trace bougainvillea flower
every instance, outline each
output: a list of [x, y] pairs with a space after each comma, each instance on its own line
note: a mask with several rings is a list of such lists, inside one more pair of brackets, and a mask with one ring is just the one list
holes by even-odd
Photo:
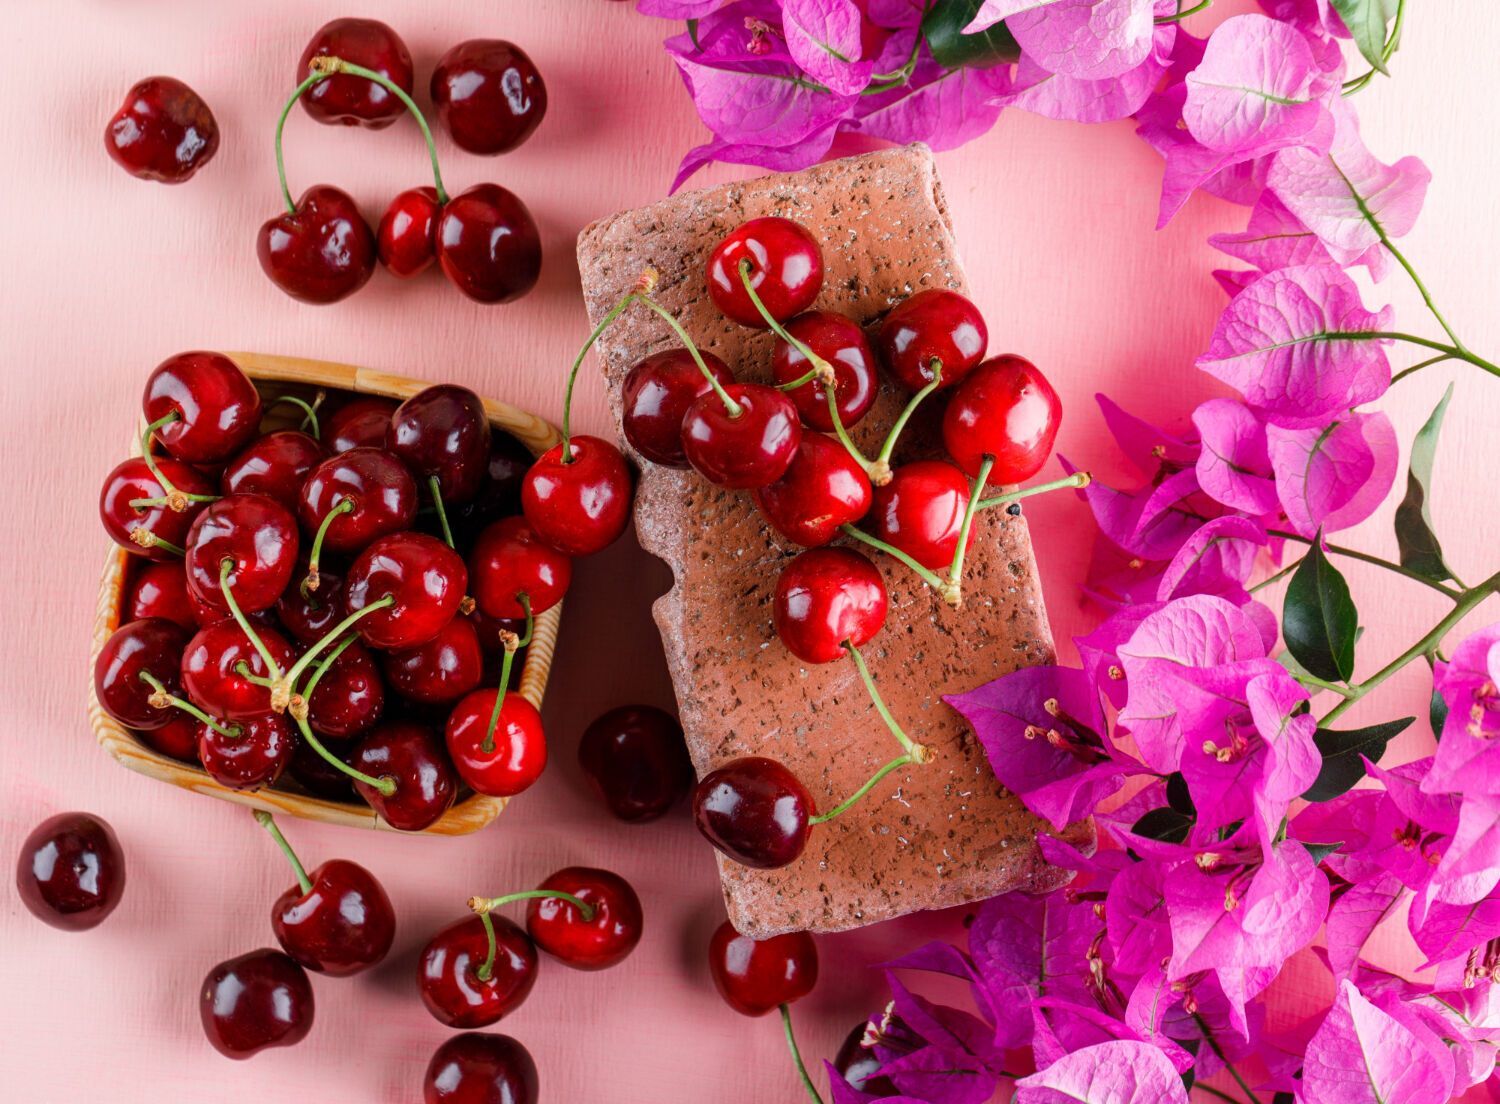
[[[1271, 191], [1264, 191], [1256, 202], [1244, 232], [1212, 235], [1209, 240], [1214, 247], [1265, 272], [1302, 264], [1335, 265], [1335, 261], [1319, 237], [1302, 223]], [[1391, 267], [1390, 254], [1378, 245], [1366, 251], [1357, 262], [1366, 266], [1374, 280], [1379, 281]]]
[[1457, 826], [1427, 887], [1427, 899], [1456, 904], [1472, 904], [1488, 896], [1500, 882], [1500, 795], [1470, 794], [1463, 798]]
[[1292, 529], [1311, 539], [1318, 531], [1333, 532], [1354, 526], [1374, 512], [1390, 491], [1398, 465], [1398, 447], [1393, 426], [1383, 412], [1347, 413], [1326, 425], [1291, 428], [1273, 425], [1267, 428], [1267, 442], [1279, 499]]
[[963, 29], [964, 34], [974, 34], [985, 30], [997, 23], [1017, 15], [1056, 4], [1059, 0], [983, 0], [972, 19]]
[[1201, 441], [1201, 448], [1196, 463], [1197, 480], [1204, 493], [1226, 507], [1258, 515], [1271, 513], [1279, 506], [1267, 444], [1265, 424], [1246, 406], [1232, 399], [1213, 399], [1200, 404], [1192, 416]]
[[1431, 771], [1423, 781], [1422, 789], [1430, 793], [1451, 793], [1500, 795], [1500, 624], [1484, 628], [1461, 643], [1436, 677], [1434, 686], [1448, 710]]
[[1157, 597], [1160, 602], [1196, 594], [1209, 594], [1223, 597], [1240, 606], [1249, 600], [1245, 587], [1253, 570], [1259, 553], [1267, 543], [1265, 528], [1255, 519], [1231, 515], [1208, 521], [1187, 539], [1170, 562], [1159, 584]]
[[1045, 7], [1017, 13], [1005, 23], [1026, 55], [1049, 72], [1082, 80], [1097, 81], [1120, 77], [1143, 64], [1151, 53], [1155, 31], [1154, 0], [1059, 0]]
[[1157, 26], [1152, 50], [1144, 62], [1120, 76], [1099, 80], [1090, 80], [1050, 72], [1026, 54], [1022, 55], [1014, 77], [1016, 91], [1001, 98], [999, 103], [1057, 120], [1095, 123], [1127, 118], [1141, 109], [1167, 69], [1166, 57], [1170, 49], [1170, 38], [1175, 32], [1175, 24]]
[[1305, 1104], [1442, 1104], [1452, 1095], [1452, 1061], [1445, 1070], [1433, 1051], [1407, 1026], [1372, 1004], [1347, 979], [1340, 983], [1338, 998], [1308, 1046], [1305, 1058], [1301, 1097]]
[[865, 31], [867, 24], [864, 14], [855, 0], [782, 0], [781, 20], [789, 53], [807, 76], [839, 95], [856, 95], [868, 86], [875, 71], [876, 57], [865, 54], [869, 44]]
[[998, 98], [1011, 89], [1012, 84], [1008, 68], [947, 70], [928, 57], [918, 61], [908, 85], [862, 96], [854, 107], [851, 128], [868, 136], [902, 144], [921, 140], [936, 150], [954, 149], [989, 130], [1003, 111]]
[[1195, 441], [1152, 424], [1126, 411], [1105, 394], [1095, 394], [1105, 424], [1120, 450], [1142, 476], [1153, 476], [1165, 467], [1170, 470], [1194, 466], [1200, 449]]
[[1048, 1067], [1017, 1082], [1016, 1104], [1074, 1104], [1078, 1101], [1098, 1101], [1110, 1104], [1188, 1104], [1187, 1093], [1177, 1072], [1161, 1050], [1147, 1043], [1116, 1039], [1067, 1055]]

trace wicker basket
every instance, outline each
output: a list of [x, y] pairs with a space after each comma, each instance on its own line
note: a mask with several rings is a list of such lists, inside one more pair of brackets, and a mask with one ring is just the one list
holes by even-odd
[[[330, 823], [388, 829], [369, 806], [314, 797], [304, 793], [276, 788], [244, 793], [218, 785], [199, 767], [167, 757], [143, 745], [103, 710], [93, 689], [92, 669], [107, 639], [120, 625], [130, 553], [112, 545], [101, 581], [90, 658], [88, 716], [97, 740], [112, 757], [131, 770], [186, 789], [250, 807]], [[266, 392], [276, 394], [340, 390], [402, 400], [429, 386], [428, 382], [335, 363], [252, 353], [229, 353], [230, 357]], [[534, 637], [524, 656], [519, 693], [535, 707], [541, 706], [555, 648], [561, 614], [561, 603], [536, 618]], [[558, 431], [546, 420], [499, 401], [483, 400], [492, 425], [521, 441], [535, 456], [559, 441]], [[486, 826], [503, 810], [507, 800], [468, 793], [425, 832], [442, 835], [463, 835]]]

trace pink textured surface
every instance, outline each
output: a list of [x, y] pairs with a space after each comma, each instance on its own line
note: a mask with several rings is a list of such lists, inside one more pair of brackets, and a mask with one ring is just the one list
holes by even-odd
[[[2, 78], [0, 272], [7, 561], [0, 578], [0, 699], [5, 703], [0, 832], [6, 887], [0, 890], [0, 1051], [7, 1098], [69, 1104], [106, 1096], [115, 1104], [208, 1098], [231, 1104], [269, 1099], [412, 1102], [429, 1053], [447, 1035], [413, 998], [414, 952], [474, 892], [527, 886], [566, 862], [611, 865], [637, 884], [648, 910], [646, 939], [631, 961], [609, 973], [582, 976], [547, 962], [533, 997], [504, 1027], [533, 1049], [549, 1101], [673, 1102], [702, 1099], [705, 1086], [732, 1084], [735, 1104], [783, 1104], [797, 1093], [775, 1023], [745, 1021], [722, 1006], [709, 986], [701, 951], [722, 913], [712, 857], [681, 815], [654, 827], [620, 829], [586, 794], [572, 758], [580, 727], [607, 705], [671, 695], [647, 608], [666, 583], [659, 568], [626, 543], [582, 567], [569, 606], [548, 711], [555, 767], [488, 832], [463, 840], [399, 838], [289, 822], [286, 829], [310, 863], [339, 854], [366, 864], [388, 884], [401, 916], [395, 952], [371, 978], [316, 982], [319, 1021], [305, 1044], [232, 1065], [206, 1047], [197, 1025], [196, 985], [213, 962], [271, 941], [265, 910], [289, 877], [280, 856], [240, 809], [150, 783], [110, 762], [93, 743], [82, 719], [85, 652], [103, 546], [93, 508], [99, 479], [122, 451], [143, 377], [161, 357], [187, 347], [250, 348], [348, 361], [471, 386], [556, 417], [562, 373], [585, 328], [571, 246], [579, 226], [662, 195], [679, 155], [702, 134], [658, 41], [670, 28], [603, 0], [367, 2], [356, 12], [389, 20], [406, 38], [424, 75], [447, 46], [469, 36], [509, 36], [534, 56], [551, 88], [551, 114], [530, 144], [502, 160], [478, 159], [442, 146], [453, 187], [493, 178], [517, 190], [538, 216], [549, 257], [538, 292], [518, 305], [491, 309], [464, 302], [437, 278], [405, 286], [380, 274], [353, 300], [330, 309], [295, 305], [266, 283], [252, 256], [255, 227], [278, 208], [270, 133], [304, 39], [324, 20], [351, 12], [324, 1], [239, 4], [56, 2], [5, 7], [10, 56]], [[1220, 261], [1202, 239], [1244, 217], [1229, 206], [1198, 200], [1164, 233], [1153, 233], [1159, 164], [1124, 125], [1084, 128], [1012, 114], [982, 141], [938, 158], [972, 284], [999, 348], [1026, 353], [1048, 370], [1069, 407], [1060, 447], [1083, 466], [1114, 466], [1089, 397], [1102, 388], [1147, 416], [1173, 417], [1213, 389], [1191, 366], [1223, 299], [1207, 274]], [[1358, 97], [1367, 139], [1380, 155], [1421, 154], [1436, 172], [1428, 207], [1408, 250], [1469, 344], [1500, 351], [1500, 279], [1483, 246], [1500, 242], [1500, 209], [1486, 199], [1500, 170], [1500, 107], [1491, 93], [1486, 0], [1457, 0], [1413, 15], [1394, 72]], [[9, 866], [25, 830], [51, 812], [76, 806], [108, 817], [128, 848], [131, 881], [121, 910], [92, 935], [63, 935], [32, 920], [9, 887]], [[1493, 479], [1500, 384], [1445, 365], [1402, 384], [1384, 404], [1407, 441], [1452, 376], [1460, 379], [1438, 472], [1436, 515], [1453, 563], [1466, 578], [1494, 570], [1496, 521], [1473, 501]], [[213, 105], [225, 137], [216, 162], [176, 190], [129, 180], [102, 153], [101, 128], [132, 81], [158, 71], [184, 78]], [[415, 127], [375, 133], [317, 128], [298, 113], [287, 127], [293, 191], [323, 179], [346, 187], [373, 214], [394, 191], [423, 182], [425, 164]], [[808, 1056], [824, 1056], [878, 997], [879, 976], [863, 967], [929, 934], [958, 935], [959, 914], [903, 921], [822, 940], [826, 984], [797, 1010]], [[1082, 506], [1050, 497], [1027, 509], [1060, 643], [1093, 618], [1073, 597], [1087, 557]], [[1438, 619], [1442, 599], [1357, 566], [1348, 572], [1371, 625], [1360, 647], [1367, 671]], [[1426, 680], [1413, 669], [1360, 715], [1422, 712]], [[1407, 329], [1430, 330], [1416, 295], [1394, 275], [1374, 300], [1394, 299]], [[579, 424], [607, 430], [602, 383], [589, 372], [580, 388]], [[1388, 510], [1346, 540], [1389, 555]], [[1326, 975], [1309, 968], [1281, 983], [1291, 997], [1325, 994]], [[1425, 729], [1395, 746], [1392, 762], [1424, 753]], [[1399, 938], [1384, 953], [1406, 962]]]

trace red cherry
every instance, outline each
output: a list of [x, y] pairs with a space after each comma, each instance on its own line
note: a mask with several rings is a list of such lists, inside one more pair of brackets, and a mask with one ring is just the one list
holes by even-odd
[[526, 999], [535, 983], [538, 964], [537, 952], [531, 940], [519, 926], [502, 916], [491, 916], [498, 947], [489, 979], [481, 979], [477, 974], [488, 955], [488, 939], [481, 918], [472, 915], [439, 932], [425, 947], [418, 961], [417, 980], [423, 1002], [434, 1017], [446, 1026], [467, 1029], [491, 1025], [515, 1009]]
[[384, 447], [392, 416], [399, 404], [392, 400], [378, 397], [359, 397], [336, 409], [324, 422], [322, 429], [322, 439], [331, 454], [338, 454], [357, 447]]
[[274, 712], [238, 719], [223, 726], [227, 731], [200, 722], [198, 729], [198, 757], [206, 773], [221, 785], [234, 790], [255, 790], [275, 783], [285, 771], [294, 753], [297, 741], [290, 725], [284, 717]]
[[[415, 84], [412, 59], [404, 42], [390, 26], [376, 20], [359, 18], [338, 18], [322, 26], [309, 41], [300, 58], [293, 84], [300, 84], [311, 71], [310, 64], [317, 57], [336, 57], [378, 72], [410, 95]], [[388, 127], [405, 113], [405, 106], [395, 94], [374, 81], [351, 74], [338, 74], [312, 85], [300, 98], [308, 116], [325, 125], [359, 125], [373, 130]]]
[[793, 402], [776, 389], [762, 385], [735, 383], [723, 389], [738, 406], [738, 413], [732, 416], [717, 393], [704, 395], [692, 402], [683, 420], [682, 437], [684, 452], [692, 466], [709, 481], [730, 489], [746, 489], [763, 486], [780, 478], [789, 467], [801, 441], [802, 431]]
[[311, 304], [328, 304], [340, 301], [362, 288], [373, 273], [377, 252], [375, 237], [351, 196], [331, 185], [315, 185], [304, 192], [292, 211], [276, 215], [262, 225], [257, 236], [257, 250], [261, 266], [271, 281], [292, 298]]
[[395, 783], [395, 792], [389, 797], [368, 784], [356, 780], [355, 789], [391, 827], [404, 831], [420, 831], [435, 823], [453, 803], [457, 790], [457, 780], [439, 741], [426, 726], [412, 721], [394, 721], [383, 724], [362, 739], [351, 757], [351, 766], [376, 778], [392, 778]]
[[807, 932], [793, 932], [758, 940], [740, 934], [726, 921], [715, 931], [709, 946], [709, 966], [717, 990], [731, 1008], [747, 1016], [761, 1016], [808, 995], [816, 985], [819, 965], [816, 944]]
[[973, 303], [958, 293], [945, 289], [932, 288], [918, 292], [899, 304], [885, 316], [878, 333], [878, 342], [886, 364], [898, 381], [911, 392], [919, 390], [933, 379], [932, 362], [937, 359], [942, 365], [942, 388], [951, 387], [981, 361], [987, 345], [988, 333], [982, 317]]
[[518, 46], [504, 40], [480, 39], [461, 42], [444, 53], [433, 73], [430, 85], [431, 100], [441, 121], [459, 147], [475, 154], [494, 155], [514, 150], [531, 135], [544, 117], [548, 102], [545, 84], [531, 59]]
[[138, 731], [163, 728], [181, 713], [171, 705], [155, 706], [150, 702], [157, 689], [141, 675], [145, 673], [172, 694], [177, 694], [181, 683], [181, 664], [189, 633], [180, 625], [161, 617], [129, 621], [113, 632], [101, 650], [94, 667], [95, 694], [104, 710], [116, 721]]
[[431, 186], [421, 186], [401, 192], [391, 201], [382, 217], [377, 230], [377, 245], [380, 262], [394, 275], [405, 278], [418, 275], [436, 261], [436, 228], [441, 209], [436, 190]]
[[846, 654], [845, 641], [859, 648], [875, 636], [884, 624], [888, 607], [887, 592], [879, 569], [865, 556], [848, 548], [815, 548], [798, 554], [781, 572], [775, 592], [773, 615], [778, 634], [788, 650], [806, 662], [820, 664], [842, 659]]
[[522, 201], [512, 193], [496, 184], [479, 184], [452, 198], [442, 211], [437, 228], [437, 255], [443, 272], [463, 294], [481, 303], [510, 302], [533, 289], [540, 275], [542, 260], [540, 237], [534, 219]]
[[389, 596], [394, 603], [357, 621], [358, 632], [375, 648], [406, 649], [432, 640], [457, 613], [467, 585], [467, 573], [463, 559], [443, 542], [420, 533], [402, 532], [381, 537], [368, 546], [351, 564], [345, 580], [345, 600], [349, 613], [359, 612]]
[[[246, 679], [236, 668], [243, 663], [252, 675], [263, 680], [272, 676], [258, 651], [233, 620], [226, 619], [204, 627], [188, 641], [182, 656], [181, 683], [190, 700], [215, 717], [227, 720], [247, 720], [270, 712], [270, 689]], [[272, 628], [257, 626], [257, 634], [283, 673], [293, 664], [295, 655], [286, 640]]]
[[[296, 566], [299, 539], [296, 522], [291, 513], [276, 501], [258, 494], [233, 494], [213, 503], [201, 512], [189, 532], [185, 565], [190, 593], [208, 606], [226, 613], [231, 609], [222, 589], [227, 587], [242, 611], [255, 612], [273, 607], [286, 588]], [[221, 573], [226, 561], [233, 565], [227, 577]]]
[[165, 725], [157, 729], [137, 731], [133, 733], [141, 743], [159, 754], [188, 763], [198, 763], [198, 720], [186, 713], [179, 712]]
[[439, 704], [457, 700], [478, 686], [484, 674], [484, 658], [475, 627], [468, 617], [455, 617], [431, 640], [414, 648], [388, 653], [385, 660], [384, 671], [392, 689], [405, 698], [425, 704]]
[[804, 785], [783, 764], [765, 757], [743, 757], [729, 762], [705, 776], [696, 787], [693, 797], [694, 818], [699, 831], [719, 850], [742, 865], [762, 869], [784, 867], [799, 857], [805, 848], [814, 804]]
[[249, 493], [261, 494], [273, 499], [289, 510], [296, 511], [300, 492], [308, 475], [325, 456], [321, 445], [309, 435], [299, 431], [285, 430], [267, 434], [255, 440], [226, 466], [221, 476], [221, 486], [224, 494]]
[[585, 867], [567, 867], [551, 875], [537, 888], [570, 894], [593, 908], [593, 916], [586, 921], [577, 905], [560, 897], [532, 898], [527, 907], [527, 931], [537, 946], [569, 966], [590, 971], [608, 968], [624, 960], [641, 940], [643, 920], [640, 900], [627, 880], [610, 871]]
[[610, 443], [594, 436], [574, 435], [566, 445], [559, 443], [539, 456], [523, 480], [521, 496], [524, 514], [539, 538], [561, 552], [573, 556], [591, 555], [604, 549], [622, 534], [630, 518], [630, 475], [620, 451]]
[[875, 488], [869, 521], [873, 535], [906, 553], [923, 566], [935, 570], [949, 567], [956, 549], [970, 495], [970, 486], [963, 473], [944, 461], [919, 461], [896, 467], [889, 483]]
[[[863, 329], [851, 319], [831, 311], [812, 310], [797, 316], [785, 324], [786, 331], [807, 346], [833, 368], [835, 375], [835, 395], [842, 425], [847, 428], [856, 424], [872, 407], [878, 394], [877, 363], [875, 353]], [[825, 432], [833, 432], [834, 424], [828, 410], [825, 385], [818, 379], [787, 392], [807, 426]], [[772, 355], [772, 372], [777, 385], [784, 385], [805, 377], [812, 367], [800, 350], [778, 337]]]
[[[288, 768], [288, 774], [306, 791], [316, 796], [345, 803], [357, 802], [359, 798], [350, 776], [330, 763], [305, 741], [299, 741], [291, 763]], [[339, 753], [345, 749], [337, 749], [336, 756], [347, 763], [348, 756]], [[349, 756], [354, 751], [350, 747]]]
[[449, 1039], [439, 1046], [428, 1066], [423, 1083], [423, 1104], [537, 1104], [539, 1092], [535, 1063], [524, 1046], [511, 1037], [498, 1034], [464, 1033]]
[[479, 610], [487, 616], [504, 619], [523, 619], [527, 612], [518, 598], [525, 594], [533, 615], [539, 615], [561, 600], [571, 581], [571, 562], [568, 557], [543, 543], [524, 518], [508, 518], [486, 527], [475, 543], [469, 558], [474, 596]]
[[470, 389], [454, 385], [434, 385], [405, 400], [391, 416], [385, 446], [423, 481], [436, 478], [444, 503], [472, 500], [482, 487], [487, 473], [491, 441], [491, 428], [482, 400]]
[[950, 400], [943, 421], [943, 437], [948, 452], [960, 469], [976, 479], [985, 455], [995, 458], [987, 482], [1002, 485], [1019, 484], [1037, 474], [1048, 460], [1062, 418], [1060, 398], [1042, 373], [1029, 360], [1006, 354], [986, 361], [965, 378]]
[[[318, 586], [304, 594], [301, 585], [289, 585], [277, 602], [275, 609], [277, 620], [290, 636], [299, 643], [309, 646], [319, 643], [345, 615], [344, 584], [342, 575], [320, 569]], [[294, 580], [306, 576], [305, 565], [301, 563], [293, 575]]]
[[641, 823], [659, 818], [687, 793], [695, 780], [680, 724], [668, 713], [650, 706], [623, 706], [604, 713], [586, 728], [579, 742], [578, 760], [592, 787], [614, 815], [623, 821]]
[[170, 185], [185, 182], [212, 159], [219, 145], [218, 127], [210, 108], [190, 87], [173, 77], [155, 76], [140, 80], [128, 90], [122, 105], [105, 128], [105, 146], [112, 159], [133, 176]]
[[395, 932], [395, 917], [390, 899], [380, 882], [365, 868], [348, 860], [334, 859], [320, 865], [306, 875], [312, 886], [305, 891], [296, 883], [280, 895], [271, 908], [272, 929], [287, 954], [305, 968], [334, 977], [352, 976], [380, 963], [391, 949]]
[[356, 641], [344, 648], [319, 677], [312, 694], [307, 699], [307, 723], [318, 735], [335, 740], [348, 740], [374, 727], [384, 713], [385, 689], [376, 662], [368, 650]]
[[181, 562], [144, 563], [127, 588], [122, 605], [122, 621], [126, 622], [149, 618], [163, 618], [193, 632], [199, 627], [195, 604], [187, 592], [186, 577]]
[[804, 433], [797, 452], [786, 471], [777, 481], [755, 490], [754, 495], [763, 514], [776, 530], [792, 542], [809, 547], [824, 545], [838, 535], [840, 526], [857, 521], [868, 513], [872, 500], [872, 487], [864, 468], [838, 441], [818, 433]]
[[322, 547], [333, 552], [350, 553], [360, 550], [380, 536], [408, 529], [416, 517], [418, 502], [416, 483], [400, 459], [380, 448], [361, 447], [342, 452], [321, 461], [304, 481], [296, 507], [300, 523], [311, 533], [322, 531]]
[[478, 793], [496, 797], [514, 797], [534, 784], [546, 766], [547, 748], [541, 718], [532, 704], [513, 690], [506, 693], [491, 739], [489, 735], [497, 692], [496, 688], [481, 688], [470, 693], [458, 702], [447, 720], [446, 745], [455, 768], [466, 784]]
[[155, 435], [173, 458], [191, 463], [212, 463], [228, 459], [245, 446], [258, 431], [263, 405], [254, 384], [233, 361], [219, 353], [198, 351], [179, 354], [165, 360], [149, 375], [143, 394], [143, 412], [148, 423], [164, 422], [155, 429]]
[[504, 433], [492, 433], [490, 454], [485, 476], [475, 497], [448, 509], [447, 516], [458, 547], [471, 547], [480, 532], [491, 523], [521, 511], [521, 485], [534, 460], [532, 453], [517, 440]]
[[784, 218], [771, 217], [748, 220], [723, 239], [711, 252], [705, 269], [709, 296], [725, 316], [748, 327], [768, 328], [743, 285], [739, 265], [742, 260], [750, 262], [750, 282], [766, 309], [780, 323], [810, 308], [823, 286], [823, 264], [821, 250], [812, 235], [800, 224]]
[[[645, 459], [658, 465], [681, 468], [688, 465], [682, 442], [683, 418], [694, 400], [711, 392], [712, 387], [687, 350], [679, 348], [654, 354], [637, 363], [627, 375], [622, 387], [622, 430], [630, 446]], [[710, 373], [724, 386], [733, 383], [735, 378], [721, 359], [705, 351], [701, 356]]]
[[[189, 502], [181, 513], [168, 505], [132, 506], [132, 502], [143, 499], [160, 499], [166, 496], [166, 490], [143, 458], [136, 457], [121, 462], [106, 477], [100, 493], [99, 513], [106, 532], [115, 543], [138, 556], [157, 561], [180, 561], [180, 554], [156, 542], [161, 541], [182, 550], [187, 543], [189, 530], [204, 506], [202, 502]], [[179, 491], [192, 495], [214, 496], [216, 488], [212, 480], [188, 464], [162, 457], [154, 460], [162, 475]]]
[[271, 949], [260, 949], [219, 964], [206, 976], [200, 991], [200, 1013], [205, 1033], [216, 1050], [232, 1059], [245, 1059], [266, 1048], [290, 1046], [300, 1042], [312, 1028], [315, 1007], [312, 989], [305, 970], [287, 955]]
[[839, 1048], [833, 1063], [835, 1069], [851, 1087], [865, 1094], [879, 1098], [899, 1095], [899, 1091], [889, 1079], [879, 1076], [879, 1072], [885, 1063], [877, 1054], [871, 1045], [864, 1043], [871, 1027], [865, 1020], [855, 1025]]
[[126, 870], [118, 839], [107, 822], [90, 814], [73, 812], [54, 815], [29, 832], [21, 848], [14, 878], [19, 897], [33, 915], [52, 927], [67, 931], [91, 930], [109, 916], [121, 900], [126, 882]]

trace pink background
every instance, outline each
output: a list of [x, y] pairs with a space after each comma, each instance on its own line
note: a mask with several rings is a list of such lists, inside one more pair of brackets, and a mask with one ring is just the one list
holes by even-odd
[[[34, 921], [7, 887], [0, 897], [0, 1064], [8, 1098], [63, 1104], [106, 1096], [119, 1104], [167, 1099], [415, 1101], [428, 1055], [447, 1034], [414, 999], [413, 957], [434, 929], [461, 915], [467, 895], [525, 887], [569, 862], [612, 866], [636, 884], [649, 910], [646, 941], [622, 968], [587, 976], [547, 963], [531, 1000], [502, 1026], [534, 1051], [549, 1100], [784, 1102], [798, 1095], [776, 1023], [739, 1018], [711, 992], [702, 951], [722, 913], [711, 856], [681, 813], [652, 827], [620, 828], [586, 794], [573, 757], [580, 727], [604, 708], [634, 700], [672, 702], [647, 608], [665, 574], [627, 540], [579, 568], [546, 710], [555, 766], [492, 830], [462, 840], [407, 838], [285, 821], [308, 865], [341, 854], [366, 864], [386, 883], [399, 908], [398, 945], [383, 967], [354, 981], [317, 980], [317, 1025], [305, 1044], [232, 1065], [208, 1048], [197, 1024], [196, 985], [213, 962], [271, 942], [267, 906], [290, 879], [283, 860], [243, 810], [148, 782], [110, 762], [89, 736], [83, 712], [86, 651], [104, 545], [94, 510], [99, 480], [125, 449], [144, 375], [163, 357], [189, 347], [248, 349], [335, 359], [466, 385], [556, 418], [564, 369], [585, 332], [572, 241], [587, 220], [661, 196], [681, 153], [704, 136], [659, 41], [674, 28], [603, 0], [450, 0], [443, 4], [366, 0], [355, 13], [325, 0], [211, 4], [60, 1], [6, 5], [7, 56], [0, 111], [0, 257], [7, 560], [0, 574], [1, 854], [10, 863], [26, 830], [51, 812], [83, 807], [111, 820], [128, 850], [130, 886], [120, 910], [92, 935], [64, 935]], [[474, 306], [435, 277], [404, 285], [380, 272], [355, 299], [328, 309], [296, 305], [266, 282], [252, 254], [256, 226], [279, 209], [270, 135], [304, 41], [324, 20], [349, 13], [386, 19], [407, 39], [423, 83], [442, 50], [465, 37], [506, 36], [530, 51], [549, 84], [551, 113], [529, 145], [502, 160], [482, 160], [441, 144], [452, 189], [494, 178], [525, 198], [541, 226], [548, 260], [537, 292], [512, 307]], [[1225, 261], [1203, 244], [1209, 232], [1242, 226], [1242, 211], [1199, 198], [1165, 232], [1154, 232], [1159, 163], [1125, 125], [1085, 128], [1013, 113], [986, 138], [938, 158], [972, 280], [998, 350], [1024, 352], [1048, 371], [1068, 405], [1060, 449], [1086, 468], [1119, 471], [1090, 398], [1101, 388], [1148, 418], [1178, 419], [1214, 386], [1191, 366], [1224, 300], [1208, 272]], [[1358, 97], [1368, 143], [1384, 159], [1420, 153], [1436, 176], [1409, 253], [1469, 345], [1494, 357], [1500, 350], [1500, 278], [1489, 252], [1500, 239], [1491, 3], [1453, 0], [1415, 10], [1393, 72]], [[1471, 580], [1497, 566], [1493, 483], [1500, 382], [1444, 365], [1398, 385], [1383, 404], [1407, 442], [1451, 377], [1459, 380], [1439, 464], [1435, 511], [1452, 563]], [[133, 80], [159, 71], [185, 79], [213, 105], [224, 136], [217, 160], [185, 188], [146, 186], [119, 172], [100, 148], [102, 127]], [[325, 179], [348, 189], [374, 218], [393, 192], [425, 181], [426, 165], [415, 126], [376, 133], [319, 128], [297, 112], [287, 128], [292, 191]], [[882, 999], [879, 975], [864, 967], [933, 934], [958, 935], [959, 914], [906, 920], [821, 941], [825, 982], [796, 1012], [808, 1059], [830, 1055], [847, 1029]], [[1080, 503], [1053, 495], [1027, 505], [1060, 641], [1092, 622], [1075, 597], [1093, 530]], [[1441, 597], [1352, 564], [1348, 573], [1368, 622], [1361, 668], [1371, 672], [1442, 615]], [[1428, 681], [1417, 664], [1349, 719], [1424, 714]], [[1395, 301], [1403, 329], [1434, 332], [1411, 288], [1394, 275], [1370, 302]], [[598, 378], [584, 375], [576, 420], [595, 431], [608, 427]], [[1390, 556], [1389, 506], [1345, 542]], [[1293, 999], [1324, 996], [1327, 976], [1310, 967], [1283, 981]], [[1421, 723], [1391, 751], [1391, 763], [1422, 755], [1431, 738]], [[1383, 950], [1391, 962], [1406, 960], [1400, 935]], [[1492, 602], [1470, 624], [1500, 615]]]

